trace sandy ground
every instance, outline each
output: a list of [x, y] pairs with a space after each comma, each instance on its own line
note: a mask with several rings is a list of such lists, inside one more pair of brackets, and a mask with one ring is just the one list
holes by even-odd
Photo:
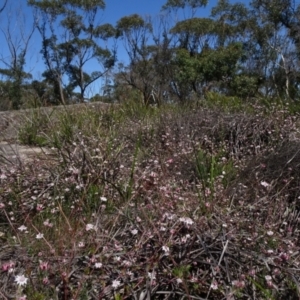
[[[20, 145], [18, 141], [18, 132], [26, 120], [26, 119], [31, 117], [35, 109], [25, 109], [27, 110], [11, 111], [0, 111], [0, 166], [4, 164], [10, 164], [28, 162], [32, 161], [36, 158], [45, 159], [51, 154], [51, 150], [46, 148], [28, 146], [24, 145]], [[70, 105], [66, 107], [62, 106], [38, 108], [49, 115], [56, 111], [60, 111], [64, 109], [71, 110], [76, 109], [81, 109], [87, 107], [94, 106], [98, 109], [104, 109], [112, 105], [104, 103], [98, 102], [94, 102], [96, 103]]]

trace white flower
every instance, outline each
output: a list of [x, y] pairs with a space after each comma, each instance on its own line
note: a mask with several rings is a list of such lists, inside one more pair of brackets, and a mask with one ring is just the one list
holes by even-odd
[[153, 270], [153, 272], [148, 272], [148, 276], [151, 280], [155, 280], [156, 278], [156, 274]]
[[267, 235], [271, 236], [275, 233], [274, 232], [270, 230], [271, 231], [267, 231]]
[[22, 231], [26, 231], [27, 229], [27, 227], [23, 225], [19, 227], [18, 230]]
[[188, 217], [182, 217], [178, 220], [186, 224], [187, 225], [192, 225], [194, 223], [193, 220]]
[[118, 280], [114, 280], [112, 283], [112, 288], [116, 289], [117, 288], [121, 285], [121, 282]]
[[27, 284], [28, 278], [23, 275], [17, 275], [15, 279], [15, 281], [19, 286], [23, 286], [23, 285], [25, 286]]
[[268, 187], [269, 185], [270, 184], [265, 181], [261, 181], [260, 184], [264, 187]]
[[108, 201], [107, 200], [107, 198], [105, 197], [100, 197], [100, 200], [104, 202]]
[[85, 246], [84, 241], [83, 243], [82, 241], [78, 243], [78, 247], [81, 248], [83, 248]]
[[36, 239], [42, 239], [44, 236], [44, 234], [40, 233], [36, 235]]
[[0, 177], [0, 179], [6, 179], [8, 177], [4, 174], [1, 174]]
[[164, 252], [168, 254], [170, 250], [168, 246], [163, 246], [162, 249]]
[[212, 288], [210, 289], [217, 290], [218, 289], [218, 285], [216, 281], [214, 281], [212, 282], [210, 287]]
[[178, 284], [182, 283], [184, 281], [180, 278], [177, 278], [176, 280]]
[[102, 267], [102, 263], [98, 262], [99, 263], [95, 263], [95, 268], [99, 269], [100, 268]]
[[273, 278], [269, 275], [266, 275], [265, 277], [266, 281], [271, 281], [272, 279]]
[[96, 229], [95, 225], [91, 224], [87, 224], [86, 227], [86, 231], [95, 230]]
[[136, 235], [138, 232], [138, 230], [136, 229], [132, 230], [131, 231], [132, 235]]
[[125, 259], [122, 263], [122, 265], [129, 267], [133, 264], [129, 261], [127, 259], [126, 261]]

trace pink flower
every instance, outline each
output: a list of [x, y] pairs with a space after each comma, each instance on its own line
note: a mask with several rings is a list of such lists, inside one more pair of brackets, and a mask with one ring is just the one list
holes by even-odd
[[232, 285], [238, 288], [244, 288], [245, 286], [245, 282], [242, 280], [234, 280], [232, 283]]
[[9, 263], [4, 263], [2, 266], [2, 270], [5, 271], [9, 271], [10, 269], [14, 267], [14, 263], [12, 262], [7, 262]]
[[43, 278], [43, 281], [42, 281], [44, 285], [48, 285], [49, 284], [49, 280], [48, 277]]
[[37, 206], [37, 211], [42, 211], [43, 209], [43, 205], [39, 204]]
[[284, 261], [285, 261], [289, 260], [290, 257], [289, 256], [287, 253], [280, 253], [279, 257]]
[[49, 269], [49, 265], [48, 262], [46, 262], [40, 261], [40, 262], [39, 266], [41, 270], [48, 270]]

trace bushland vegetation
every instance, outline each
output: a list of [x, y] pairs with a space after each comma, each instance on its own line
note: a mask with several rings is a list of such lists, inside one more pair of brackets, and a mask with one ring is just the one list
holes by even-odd
[[[51, 41], [45, 38], [43, 55], [51, 54], [44, 81], [22, 81], [20, 103], [6, 94], [5, 103], [19, 103], [14, 108], [26, 107], [25, 90], [35, 97], [35, 106], [40, 106], [44, 98], [64, 105], [58, 110], [45, 109], [26, 110], [19, 125], [18, 143], [52, 149], [50, 157], [36, 157], [32, 162], [8, 161], [0, 153], [0, 298], [9, 299], [298, 299], [300, 295], [300, 139], [298, 65], [298, 38], [299, 8], [291, 1], [254, 1], [248, 6], [220, 0], [209, 18], [196, 18], [196, 8], [206, 5], [206, 1], [168, 1], [162, 8], [167, 14], [154, 20], [136, 15], [122, 17], [115, 26], [81, 27], [84, 20], [95, 19], [96, 8], [104, 9], [104, 1], [87, 1], [84, 6], [75, 1], [30, 1], [31, 6], [55, 23], [60, 18], [65, 31], [78, 36], [68, 44], [57, 40], [51, 30], [43, 30], [43, 26], [49, 26], [42, 17], [37, 20], [40, 33], [53, 35]], [[119, 38], [127, 48], [130, 64], [115, 69], [114, 53], [105, 52], [80, 39], [89, 34], [97, 38]], [[66, 104], [85, 100], [87, 87], [102, 74], [112, 74], [105, 93], [94, 96], [87, 104], [67, 110]], [[72, 64], [88, 49], [108, 59], [100, 73], [82, 73], [84, 65]], [[191, 16], [172, 24], [170, 17], [182, 9]], [[91, 100], [118, 103], [105, 106], [97, 105]], [[13, 84], [15, 78], [9, 77], [2, 85]], [[78, 46], [73, 57], [65, 56]], [[33, 85], [41, 88], [35, 95]], [[76, 87], [81, 89], [79, 94], [73, 94]], [[86, 10], [88, 19], [81, 19]]]

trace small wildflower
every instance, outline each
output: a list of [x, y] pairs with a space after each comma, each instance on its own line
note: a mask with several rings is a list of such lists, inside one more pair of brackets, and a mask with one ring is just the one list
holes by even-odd
[[42, 239], [44, 236], [44, 234], [40, 233], [36, 235], [36, 239]]
[[52, 227], [54, 225], [48, 221], [50, 220], [48, 218], [47, 220], [43, 222], [43, 225], [48, 227]]
[[126, 260], [125, 259], [122, 263], [122, 265], [127, 266], [125, 267], [129, 267], [133, 265], [132, 264], [130, 261]]
[[45, 285], [49, 284], [49, 280], [48, 277], [44, 277], [42, 281], [44, 285]]
[[232, 283], [232, 285], [238, 288], [244, 288], [245, 286], [245, 282], [244, 281], [234, 280]]
[[269, 275], [266, 275], [265, 277], [266, 281], [271, 281], [272, 279], [273, 278]]
[[212, 288], [210, 289], [217, 290], [218, 289], [218, 285], [216, 281], [213, 281], [210, 286]]
[[9, 271], [14, 267], [14, 263], [12, 262], [7, 262], [9, 263], [4, 263], [2, 266], [2, 270], [5, 271], [11, 272]]
[[39, 204], [38, 204], [36, 209], [38, 210], [36, 211], [42, 211], [43, 209], [43, 205]]
[[100, 200], [104, 202], [108, 201], [107, 200], [107, 198], [102, 196], [101, 198], [100, 196]]
[[39, 261], [39, 266], [41, 270], [48, 270], [49, 269], [49, 265], [48, 262]]
[[273, 270], [273, 273], [275, 276], [280, 274], [281, 273], [280, 269], [276, 268]]
[[27, 296], [25, 295], [22, 296], [17, 299], [20, 300], [26, 300], [27, 298]]
[[85, 246], [84, 241], [83, 243], [82, 241], [78, 243], [78, 247], [81, 248], [83, 248]]
[[117, 288], [121, 285], [121, 282], [118, 280], [114, 280], [112, 283], [112, 288], [116, 289]]
[[8, 177], [4, 174], [1, 174], [0, 177], [0, 179], [4, 179], [3, 180], [7, 178]]
[[96, 269], [100, 269], [102, 267], [102, 263], [98, 262], [96, 264], [95, 262], [95, 267]]
[[269, 185], [270, 184], [265, 181], [261, 181], [260, 184], [264, 187], [268, 187]]
[[15, 279], [15, 282], [20, 286], [24, 286], [22, 285], [26, 286], [28, 279], [28, 278], [23, 275], [17, 275]]
[[87, 224], [86, 227], [86, 231], [95, 230], [95, 225], [91, 224]]
[[20, 230], [22, 233], [22, 231], [26, 231], [27, 229], [27, 227], [23, 225], [19, 227], [18, 230]]
[[270, 230], [271, 231], [267, 231], [267, 235], [271, 236], [275, 233], [274, 232]]
[[136, 229], [132, 230], [131, 231], [132, 235], [136, 235], [138, 232], [138, 230]]
[[177, 278], [176, 281], [178, 284], [182, 283], [184, 281], [180, 278]]
[[155, 280], [156, 278], [156, 274], [153, 270], [153, 272], [148, 272], [148, 276], [151, 280]]
[[182, 217], [178, 220], [186, 224], [187, 225], [192, 225], [194, 223], [192, 219], [188, 217]]
[[0, 209], [4, 208], [5, 206], [5, 204], [1, 202], [0, 203]]
[[170, 250], [168, 246], [163, 246], [162, 249], [166, 254], [168, 254]]
[[279, 257], [284, 261], [285, 261], [289, 260], [290, 257], [289, 256], [287, 253], [280, 253]]
[[267, 286], [272, 289], [276, 288], [276, 287], [272, 281], [270, 280], [267, 281]]

